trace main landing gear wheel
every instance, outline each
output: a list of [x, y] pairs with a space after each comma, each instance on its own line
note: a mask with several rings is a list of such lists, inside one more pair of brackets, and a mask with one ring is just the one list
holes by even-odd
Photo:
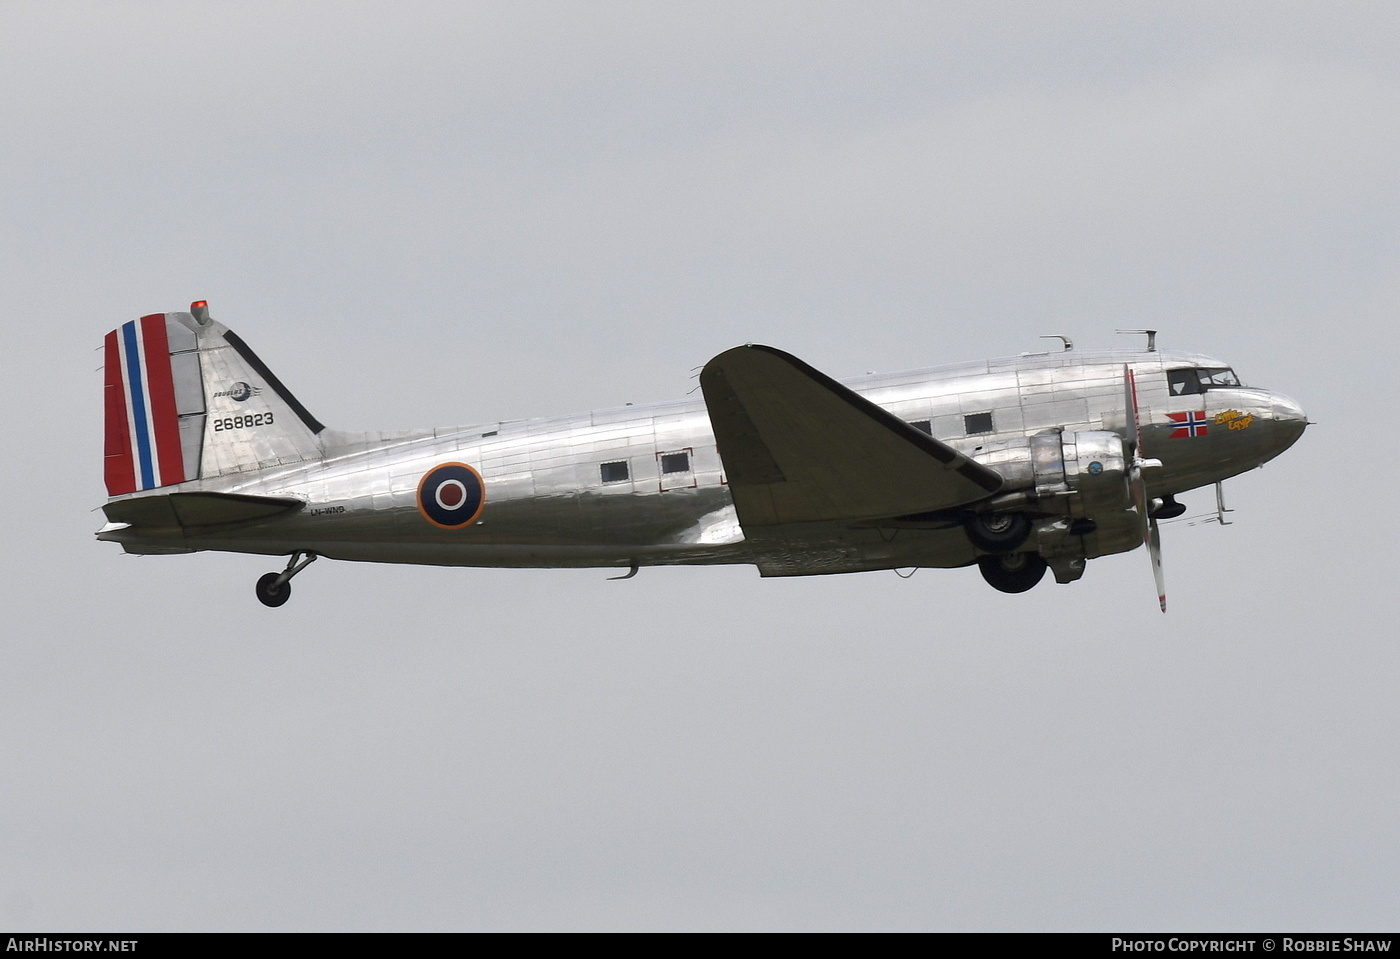
[[1023, 513], [1009, 512], [1005, 513], [977, 513], [968, 518], [965, 524], [966, 535], [973, 545], [984, 552], [997, 553], [1011, 553], [1024, 543], [1031, 530], [1031, 520]]
[[1158, 520], [1172, 519], [1180, 516], [1186, 512], [1186, 505], [1175, 500], [1173, 495], [1168, 494], [1155, 502], [1155, 507], [1149, 510], [1150, 518]]
[[292, 555], [285, 570], [280, 573], [269, 572], [258, 579], [255, 589], [256, 595], [260, 602], [271, 608], [279, 607], [287, 602], [290, 597], [290, 580], [318, 557], [316, 553], [308, 551], [296, 551]]
[[983, 557], [978, 558], [978, 565], [984, 579], [997, 590], [1009, 593], [1025, 592], [1039, 583], [1047, 569], [1047, 562], [1037, 553], [1014, 553]]

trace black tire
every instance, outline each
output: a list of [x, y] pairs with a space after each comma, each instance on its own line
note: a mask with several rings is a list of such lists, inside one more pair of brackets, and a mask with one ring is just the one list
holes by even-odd
[[1048, 568], [1046, 561], [1037, 553], [1016, 553], [1003, 555], [980, 557], [978, 565], [984, 579], [997, 590], [1008, 593], [1021, 593], [1029, 590], [1039, 583]]
[[276, 572], [269, 572], [258, 579], [256, 586], [257, 598], [266, 606], [274, 608], [279, 607], [287, 602], [290, 597], [290, 582], [283, 583], [279, 586], [274, 586], [275, 582], [283, 574]]
[[1008, 513], [973, 514], [965, 521], [965, 530], [969, 540], [980, 550], [990, 553], [1012, 553], [1024, 543], [1031, 530], [1031, 520], [1023, 513], [1012, 512]]
[[1186, 513], [1186, 505], [1176, 501], [1171, 494], [1162, 499], [1156, 509], [1150, 510], [1149, 514], [1152, 519], [1164, 520], [1178, 517]]

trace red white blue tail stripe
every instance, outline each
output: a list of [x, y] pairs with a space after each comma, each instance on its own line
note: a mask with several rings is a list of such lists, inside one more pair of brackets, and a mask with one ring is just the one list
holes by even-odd
[[105, 346], [105, 479], [109, 494], [114, 496], [183, 482], [188, 478], [181, 443], [165, 314], [152, 314], [127, 323], [107, 335]]

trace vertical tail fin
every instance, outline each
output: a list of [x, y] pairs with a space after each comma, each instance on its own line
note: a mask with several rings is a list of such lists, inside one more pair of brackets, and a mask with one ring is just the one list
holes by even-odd
[[210, 318], [203, 301], [192, 305], [193, 312], [154, 314], [130, 322], [107, 334], [105, 352], [105, 481], [111, 497], [213, 477], [313, 459], [321, 453], [318, 435], [324, 429], [237, 335]]

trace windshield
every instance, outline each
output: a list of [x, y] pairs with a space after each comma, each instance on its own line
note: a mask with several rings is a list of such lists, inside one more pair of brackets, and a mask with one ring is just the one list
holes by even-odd
[[1240, 387], [1240, 382], [1232, 369], [1227, 367], [1217, 368], [1186, 368], [1167, 370], [1170, 392], [1172, 396], [1205, 393], [1209, 388], [1230, 387]]
[[1214, 387], [1239, 387], [1240, 382], [1231, 368], [1204, 368], [1198, 370], [1199, 380], [1203, 389]]

